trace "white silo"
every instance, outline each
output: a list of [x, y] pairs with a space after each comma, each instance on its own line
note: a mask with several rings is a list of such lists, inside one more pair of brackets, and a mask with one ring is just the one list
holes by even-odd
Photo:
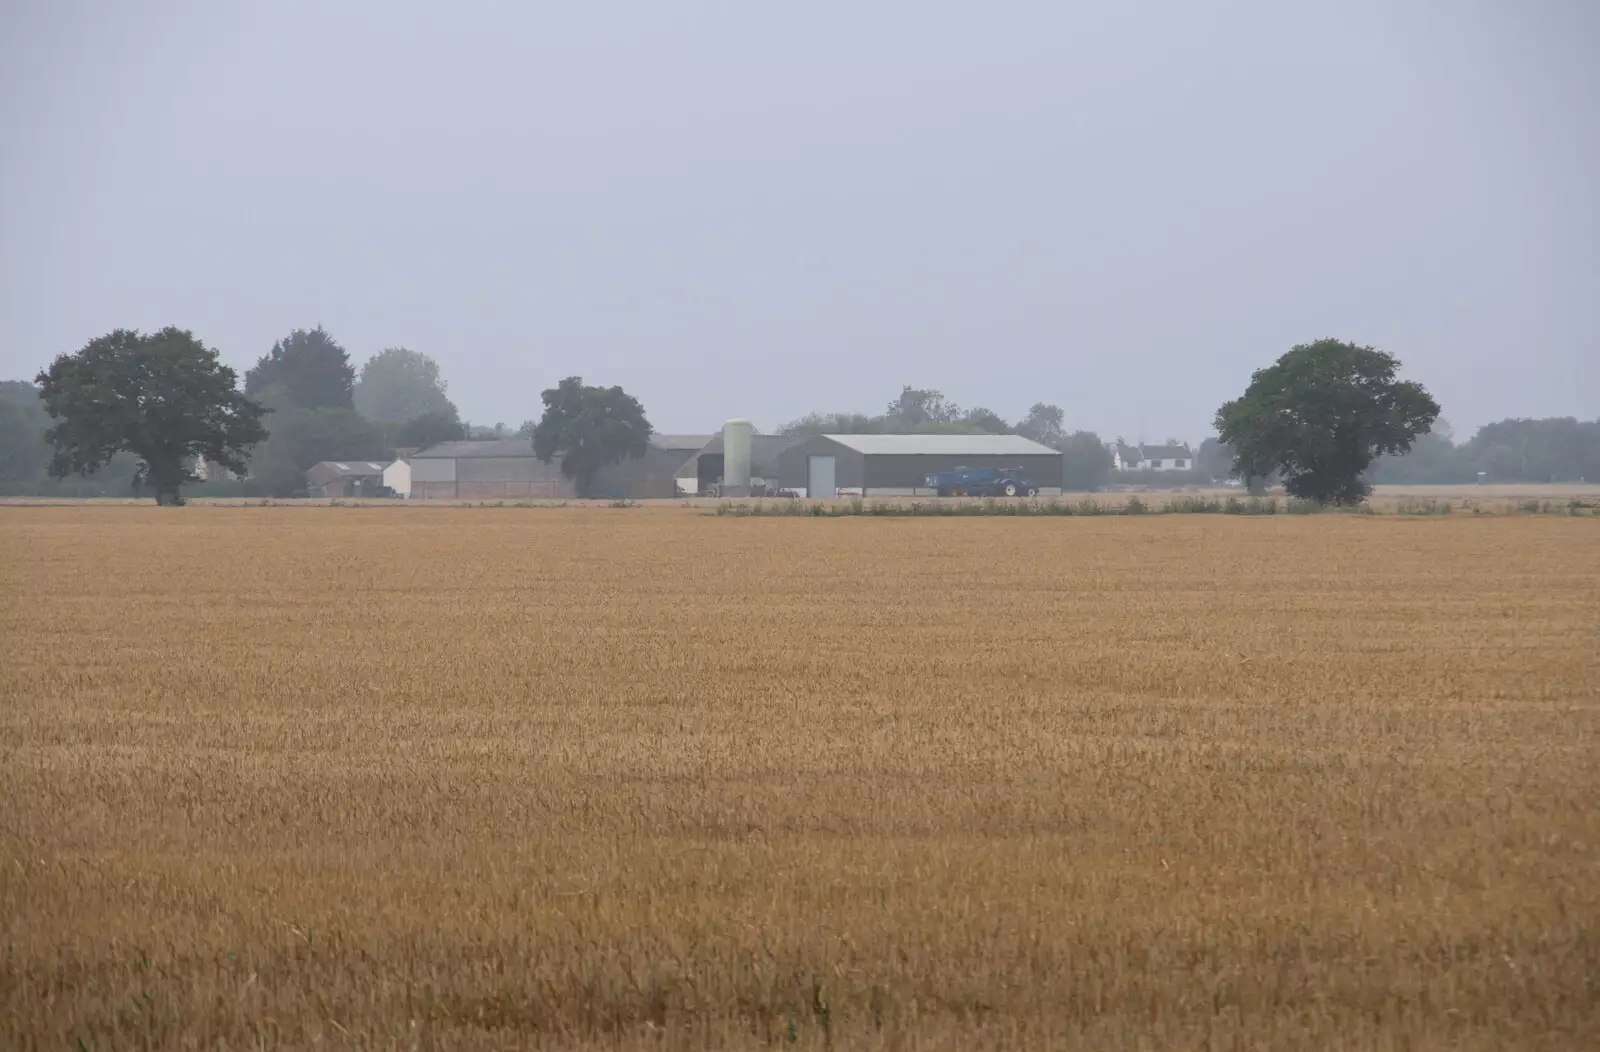
[[750, 489], [753, 424], [746, 419], [729, 419], [723, 427], [724, 464], [722, 490], [723, 495], [737, 497], [749, 496]]

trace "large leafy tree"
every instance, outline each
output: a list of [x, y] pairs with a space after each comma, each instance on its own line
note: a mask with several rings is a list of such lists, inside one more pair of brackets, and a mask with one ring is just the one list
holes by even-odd
[[0, 381], [0, 482], [32, 482], [44, 475], [51, 457], [51, 449], [44, 436], [50, 425], [50, 418], [40, 399], [39, 389], [32, 383], [20, 381]]
[[1064, 430], [1064, 411], [1059, 407], [1052, 404], [1036, 403], [1030, 409], [1028, 413], [1016, 426], [1017, 433], [1042, 444], [1059, 449], [1066, 436]]
[[906, 384], [899, 396], [887, 406], [885, 413], [892, 430], [913, 430], [927, 424], [953, 424], [963, 420], [963, 413], [959, 406], [949, 401], [940, 391], [929, 389], [916, 389]]
[[1063, 488], [1069, 490], [1099, 490], [1107, 484], [1112, 468], [1112, 458], [1110, 452], [1097, 434], [1085, 430], [1061, 437], [1057, 446], [1063, 454]]
[[545, 410], [531, 432], [536, 457], [547, 464], [560, 454], [562, 474], [573, 481], [580, 496], [587, 496], [598, 473], [606, 466], [644, 454], [652, 430], [641, 403], [618, 386], [607, 388], [585, 385], [579, 376], [564, 378], [557, 387], [541, 392]]
[[273, 415], [271, 437], [259, 446], [250, 458], [250, 475], [267, 494], [274, 497], [293, 497], [301, 494], [305, 487], [305, 471], [318, 462], [329, 460], [386, 460], [389, 450], [382, 428], [351, 409], [328, 408], [306, 409], [291, 408]]
[[1377, 458], [1365, 476], [1367, 482], [1375, 484], [1450, 484], [1473, 481], [1473, 470], [1461, 447], [1454, 445], [1452, 428], [1440, 417], [1429, 432], [1418, 435], [1410, 450], [1402, 455], [1387, 455]]
[[401, 423], [429, 415], [457, 416], [457, 411], [446, 394], [447, 383], [442, 379], [437, 362], [428, 355], [402, 347], [393, 347], [378, 353], [364, 363], [354, 389], [354, 407], [368, 419], [381, 423]]
[[1234, 448], [1212, 435], [1203, 440], [1196, 451], [1195, 469], [1212, 480], [1222, 480], [1231, 477], [1235, 456]]
[[1369, 488], [1361, 477], [1377, 456], [1403, 454], [1419, 435], [1427, 432], [1439, 414], [1439, 406], [1420, 384], [1395, 379], [1400, 363], [1394, 356], [1375, 349], [1330, 339], [1294, 347], [1271, 366], [1256, 372], [1244, 395], [1221, 406], [1215, 419], [1220, 439], [1235, 449], [1235, 474], [1248, 482], [1278, 470], [1290, 495], [1324, 504], [1354, 504], [1364, 500]]
[[93, 340], [77, 353], [60, 355], [37, 377], [43, 405], [56, 423], [45, 433], [52, 450], [49, 473], [56, 478], [95, 472], [120, 451], [130, 452], [141, 460], [135, 482], [151, 486], [160, 505], [182, 504], [181, 485], [194, 479], [192, 467], [200, 458], [243, 473], [249, 448], [267, 436], [261, 421], [266, 409], [238, 392], [236, 373], [188, 331], [170, 327], [149, 335], [122, 329]]
[[424, 448], [448, 441], [458, 441], [467, 438], [467, 429], [456, 414], [453, 405], [448, 412], [429, 413], [410, 419], [391, 432], [395, 437], [395, 446]]
[[966, 411], [960, 422], [961, 426], [975, 432], [994, 434], [1012, 434], [1012, 426], [997, 413], [986, 408], [978, 407]]
[[[330, 408], [353, 409], [354, 372], [347, 351], [319, 326], [311, 330], [297, 329], [276, 343], [245, 375], [245, 393], [257, 398], [272, 390], [279, 391], [288, 404], [301, 409]], [[274, 401], [275, 407], [281, 409], [286, 407]]]

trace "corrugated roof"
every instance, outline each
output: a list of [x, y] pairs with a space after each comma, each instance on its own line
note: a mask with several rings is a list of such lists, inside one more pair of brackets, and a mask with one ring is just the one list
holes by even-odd
[[968, 435], [928, 434], [854, 434], [850, 435], [828, 435], [824, 437], [865, 455], [1008, 456], [1060, 456], [1057, 451], [1019, 435], [972, 434]]
[[523, 437], [511, 439], [454, 441], [441, 443], [414, 454], [411, 459], [462, 459], [492, 457], [534, 457], [531, 439]]
[[[534, 458], [533, 442], [525, 436], [511, 439], [454, 441], [441, 443], [414, 454], [409, 459]], [[649, 444], [654, 448], [665, 451], [698, 451], [711, 439], [710, 435], [667, 435], [651, 434]]]
[[312, 471], [316, 468], [323, 468], [329, 473], [340, 476], [353, 477], [376, 475], [382, 475], [385, 465], [376, 462], [364, 461], [324, 461], [314, 465]]
[[711, 441], [713, 436], [709, 435], [670, 435], [652, 434], [649, 441], [650, 445], [659, 450], [672, 450], [699, 451]]
[[[770, 477], [776, 473], [778, 456], [783, 451], [809, 437], [805, 436], [752, 434], [751, 439], [751, 469], [753, 476]], [[711, 437], [707, 443], [688, 457], [679, 471], [680, 477], [695, 477], [698, 473], [698, 460], [703, 455], [715, 455], [724, 453], [723, 437], [720, 433]]]

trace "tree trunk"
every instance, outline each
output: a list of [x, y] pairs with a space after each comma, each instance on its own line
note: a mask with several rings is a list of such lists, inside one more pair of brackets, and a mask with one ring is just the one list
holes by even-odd
[[182, 506], [185, 502], [179, 490], [186, 475], [181, 462], [150, 463], [146, 479], [154, 492], [158, 506]]

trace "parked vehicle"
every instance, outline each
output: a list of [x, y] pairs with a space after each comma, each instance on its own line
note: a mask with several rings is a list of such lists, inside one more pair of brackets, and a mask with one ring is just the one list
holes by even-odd
[[1038, 490], [1022, 468], [982, 468], [974, 469], [957, 467], [953, 470], [926, 475], [925, 486], [935, 491], [940, 497], [961, 496], [1002, 497], [1032, 497], [1037, 495]]

